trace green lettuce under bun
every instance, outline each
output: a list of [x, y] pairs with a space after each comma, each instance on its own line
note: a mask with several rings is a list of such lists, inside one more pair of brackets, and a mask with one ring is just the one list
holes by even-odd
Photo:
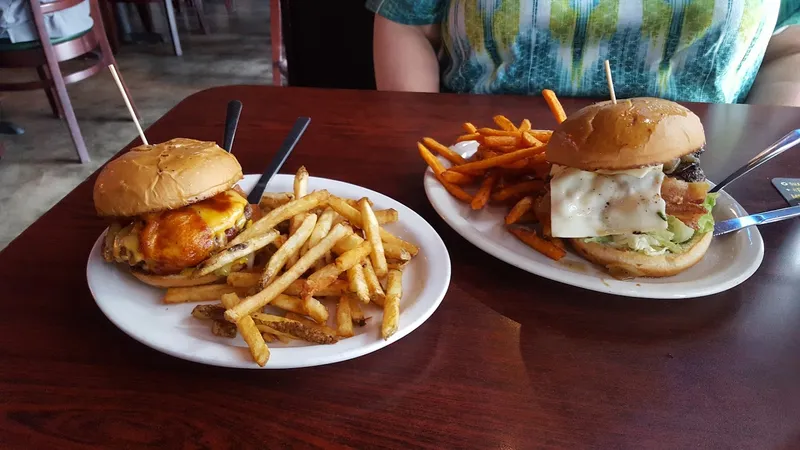
[[705, 234], [713, 231], [714, 223], [712, 212], [719, 194], [713, 193], [706, 196], [703, 205], [707, 212], [698, 219], [698, 226], [697, 230], [688, 226], [675, 216], [667, 216], [668, 229], [646, 233], [637, 233], [587, 238], [583, 242], [602, 244], [622, 250], [632, 250], [651, 256], [661, 255], [668, 252], [676, 254], [681, 253], [690, 248]]

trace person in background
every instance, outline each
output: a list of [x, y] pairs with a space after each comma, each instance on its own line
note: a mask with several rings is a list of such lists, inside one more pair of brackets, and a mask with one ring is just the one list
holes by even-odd
[[[0, 0], [0, 46], [39, 40], [30, 8], [29, 0]], [[92, 28], [93, 22], [90, 16], [90, 3], [85, 0], [69, 8], [45, 15], [45, 26], [51, 41], [79, 34]]]
[[800, 16], [800, 0], [367, 0], [366, 6], [376, 14], [374, 24], [374, 67], [378, 90], [491, 94], [537, 94], [547, 87], [562, 96], [607, 97], [608, 92], [603, 63], [607, 58], [611, 64], [617, 97], [655, 96], [673, 100], [719, 103], [749, 102], [800, 106]]

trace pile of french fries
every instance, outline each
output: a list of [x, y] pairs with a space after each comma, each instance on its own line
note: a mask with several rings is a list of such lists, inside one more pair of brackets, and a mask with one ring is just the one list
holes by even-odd
[[[444, 188], [457, 199], [470, 205], [473, 210], [483, 209], [488, 204], [509, 205], [510, 209], [505, 218], [505, 224], [509, 232], [534, 249], [555, 260], [563, 258], [566, 254], [564, 242], [550, 235], [549, 220], [540, 220], [535, 213], [537, 205], [546, 194], [546, 185], [551, 165], [545, 158], [546, 145], [552, 135], [553, 130], [533, 129], [530, 121], [525, 119], [517, 126], [502, 114], [493, 117], [496, 128], [489, 127], [479, 128], [469, 122], [462, 124], [466, 133], [457, 138], [456, 142], [477, 141], [479, 146], [476, 152], [467, 159], [450, 148], [429, 137], [424, 137], [417, 145], [420, 154]], [[553, 91], [545, 90], [542, 94], [559, 124], [567, 118], [564, 109]], [[541, 236], [532, 226], [541, 221]], [[451, 164], [447, 168], [434, 152]]]
[[[374, 210], [369, 199], [346, 199], [335, 196], [324, 190], [307, 193], [309, 174], [302, 166], [295, 176], [292, 193], [265, 193], [259, 205], [260, 217], [229, 243], [227, 248], [201, 264], [197, 269], [196, 276], [210, 275], [234, 262], [252, 258], [253, 266], [248, 270], [229, 273], [221, 284], [169, 288], [162, 300], [168, 304], [220, 300], [218, 304], [203, 304], [195, 307], [191, 316], [210, 322], [212, 334], [232, 338], [240, 333], [248, 346], [254, 361], [262, 367], [267, 363], [270, 354], [268, 342], [300, 340], [318, 344], [330, 344], [355, 335], [355, 327], [363, 327], [371, 317], [366, 317], [364, 307], [372, 303], [383, 312], [380, 334], [386, 340], [398, 330], [403, 269], [419, 250], [416, 246], [393, 235], [381, 226], [399, 220], [397, 210]], [[284, 312], [281, 316], [263, 311], [267, 305]]]

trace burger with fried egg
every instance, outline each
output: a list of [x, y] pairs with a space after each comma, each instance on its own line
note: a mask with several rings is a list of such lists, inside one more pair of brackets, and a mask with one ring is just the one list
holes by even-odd
[[248, 223], [252, 212], [245, 195], [235, 184], [243, 178], [241, 167], [235, 157], [212, 142], [178, 138], [160, 144], [140, 146], [110, 162], [101, 170], [96, 181], [93, 194], [97, 214], [112, 221], [105, 239], [103, 253], [106, 261], [126, 264], [135, 276], [146, 283], [161, 287], [184, 286], [210, 283], [247, 262], [239, 261], [207, 276], [197, 277], [190, 276], [197, 265], [225, 247], [227, 243], [242, 231]]
[[546, 157], [552, 164], [548, 195], [544, 197], [539, 206], [549, 224], [552, 236], [569, 240], [575, 250], [585, 258], [606, 268], [610, 273], [624, 277], [631, 276], [661, 277], [674, 275], [690, 267], [702, 259], [712, 239], [714, 221], [711, 213], [717, 194], [708, 194], [709, 186], [700, 167], [699, 156], [704, 151], [705, 137], [701, 120], [688, 109], [674, 102], [655, 98], [633, 98], [615, 103], [603, 102], [591, 105], [570, 116], [554, 132], [547, 146]]

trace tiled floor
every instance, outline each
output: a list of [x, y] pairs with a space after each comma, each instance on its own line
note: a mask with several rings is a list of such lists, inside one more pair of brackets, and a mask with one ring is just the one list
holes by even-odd
[[[0, 135], [0, 140], [6, 145], [6, 154], [0, 161], [0, 251], [23, 230], [136, 136], [135, 127], [129, 122], [128, 114], [110, 75], [104, 73], [67, 87], [92, 159], [91, 164], [79, 165], [66, 125], [51, 116], [46, 97], [42, 91], [8, 93], [3, 101], [3, 117], [25, 128], [26, 134], [18, 136]], [[117, 57], [123, 75], [147, 126], [188, 95], [208, 87], [230, 84], [271, 84], [271, 70], [268, 1], [237, 0], [237, 10], [230, 14], [225, 9], [222, 0], [206, 0], [206, 14], [212, 30], [209, 35], [201, 35], [192, 21], [188, 31], [183, 20], [178, 20], [184, 53], [183, 57], [175, 57], [170, 42], [155, 44], [123, 45]], [[36, 72], [0, 71], [0, 78], [28, 77]], [[155, 9], [158, 29], [167, 37], [166, 29], [160, 23], [160, 10]]]

